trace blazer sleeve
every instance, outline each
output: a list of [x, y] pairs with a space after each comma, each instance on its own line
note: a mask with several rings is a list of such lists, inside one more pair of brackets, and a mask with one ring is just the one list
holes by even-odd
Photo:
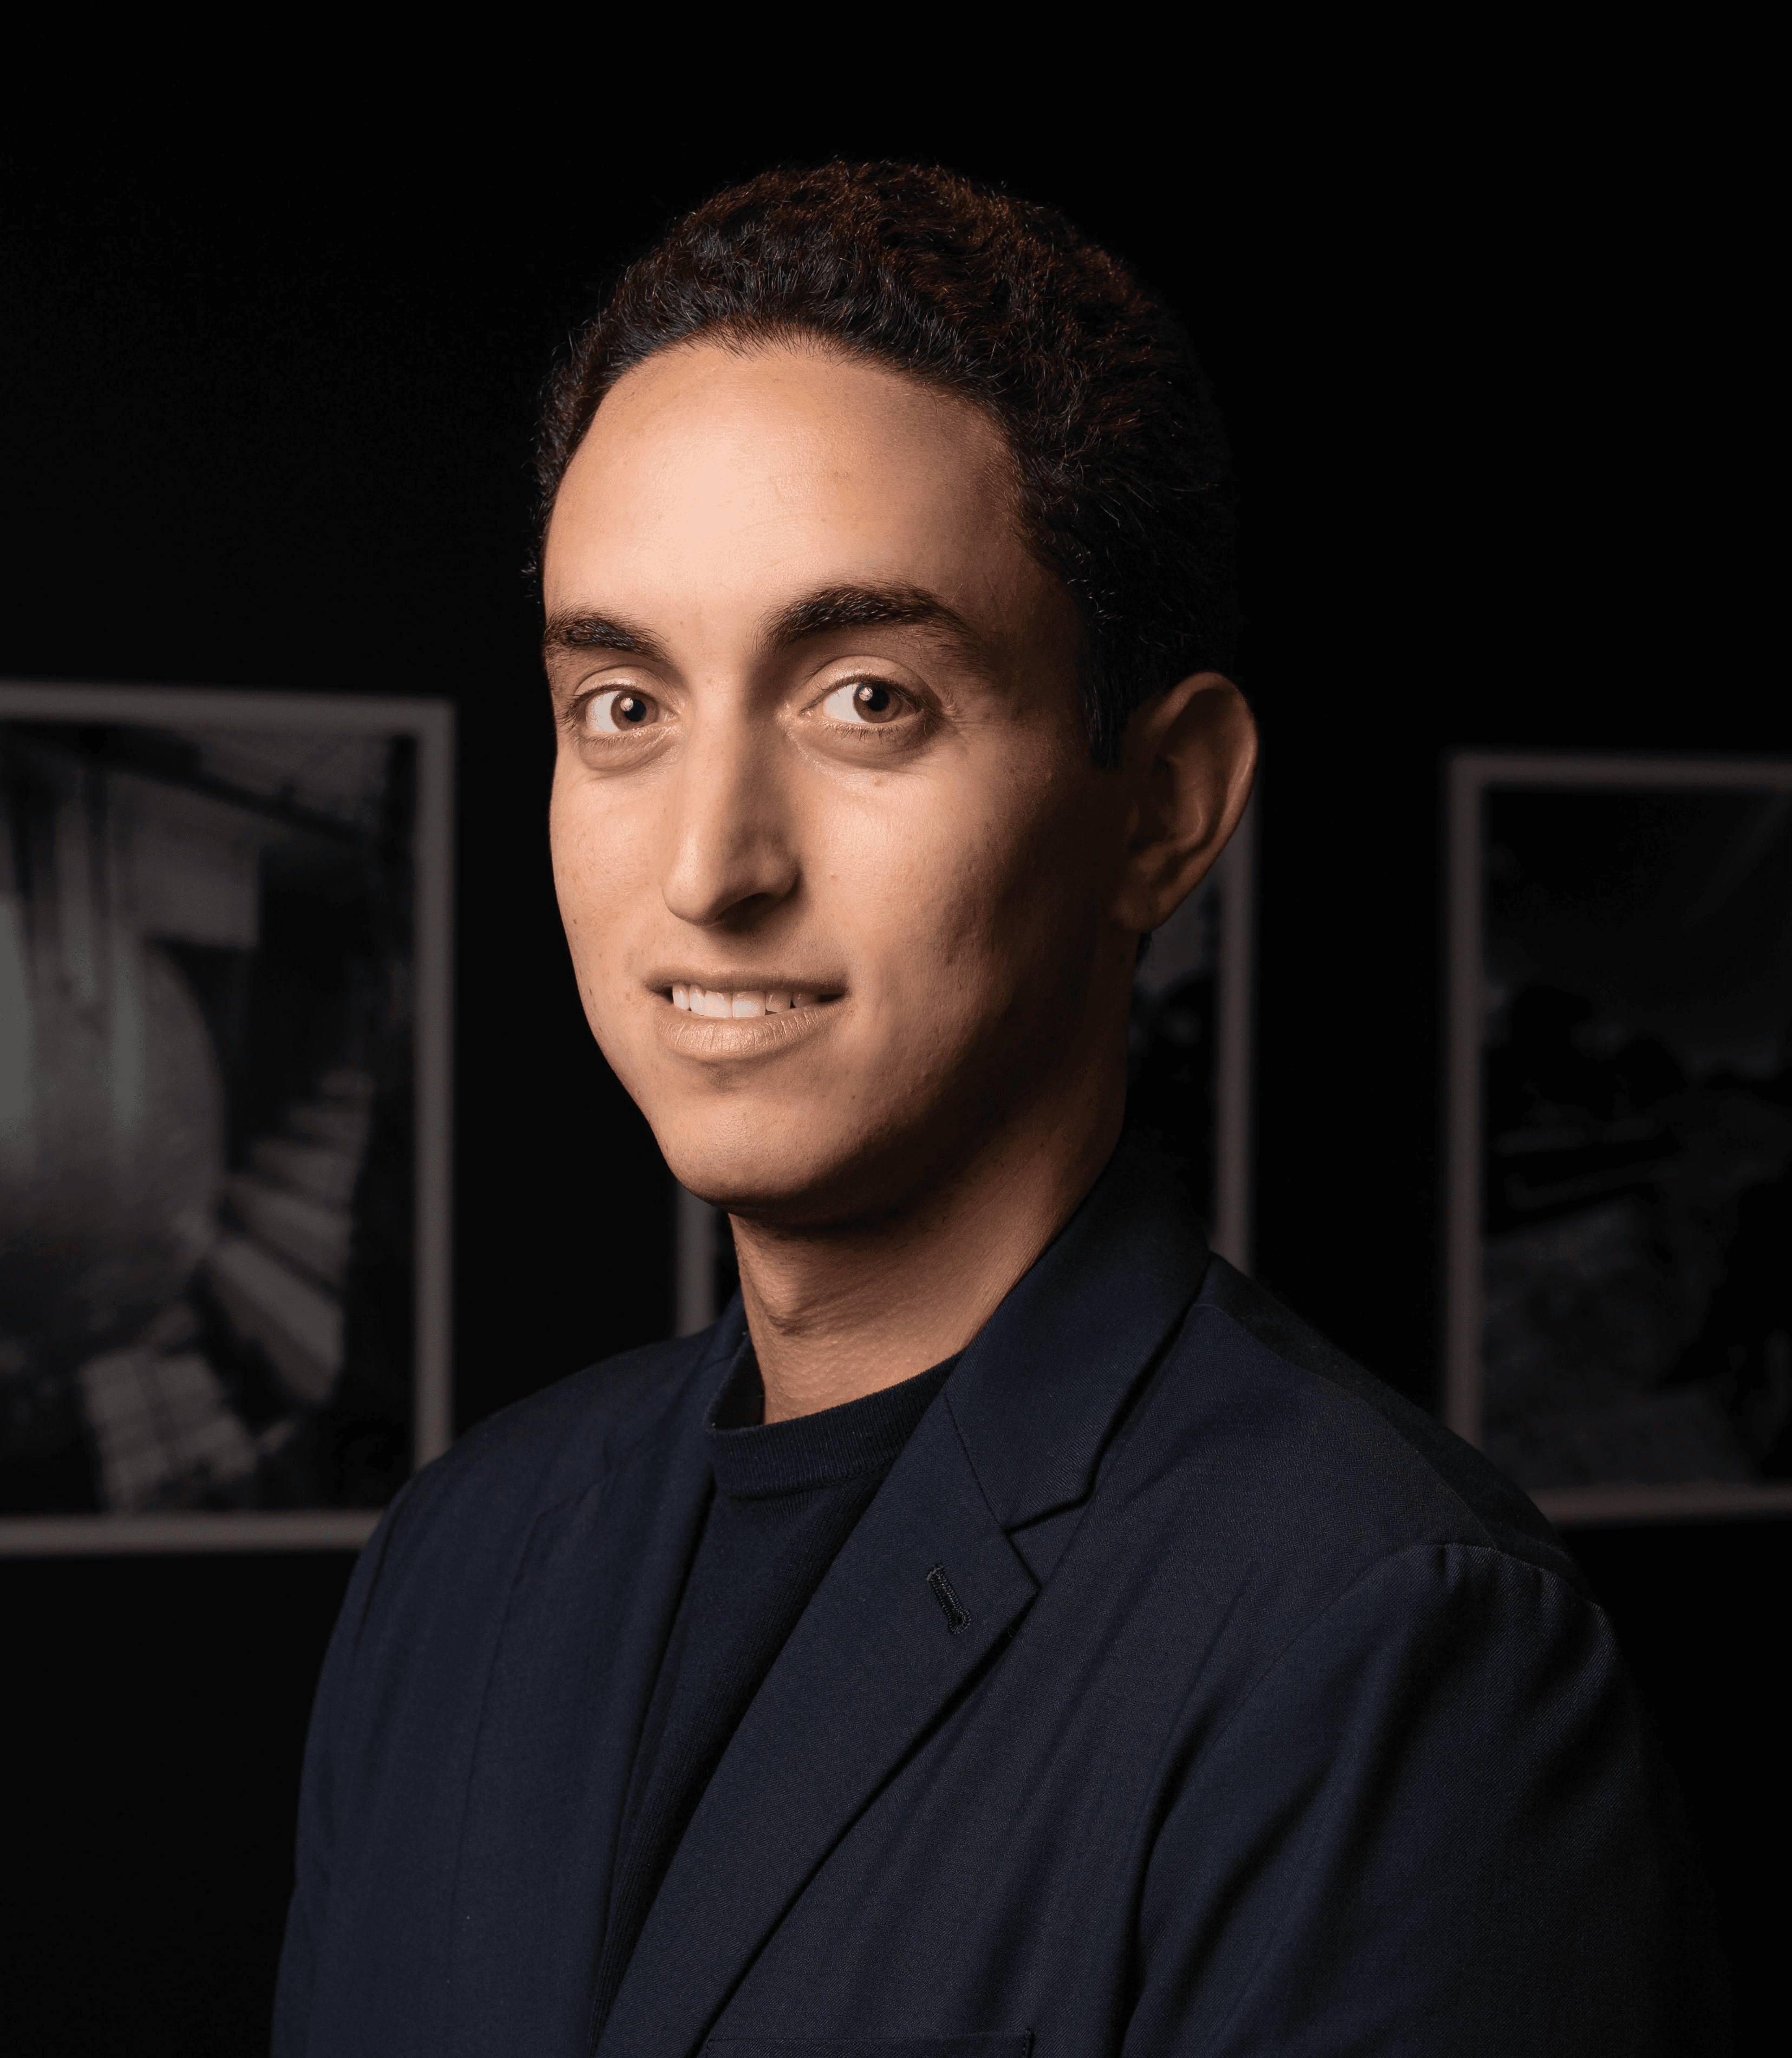
[[1183, 1766], [1172, 1769], [1139, 1907], [1137, 1996], [1123, 2048], [1127, 2058], [1200, 2052], [1206, 2058], [1668, 2058], [1727, 2049], [1726, 1990], [1706, 1893], [1668, 1772], [1659, 1759], [1603, 1612], [1558, 1575], [1496, 1549], [1456, 1544], [1412, 1547], [1377, 1563], [1270, 1664], [1219, 1736], [1182, 1739]]
[[414, 1478], [400, 1488], [358, 1559], [329, 1643], [314, 1699], [304, 1753], [295, 1848], [295, 1875], [279, 1969], [271, 2050], [272, 2058], [306, 2058], [312, 2052], [312, 2019], [324, 1943], [334, 1835], [338, 1731], [353, 1671], [356, 1654], [370, 1615], [395, 1526], [417, 1483]]

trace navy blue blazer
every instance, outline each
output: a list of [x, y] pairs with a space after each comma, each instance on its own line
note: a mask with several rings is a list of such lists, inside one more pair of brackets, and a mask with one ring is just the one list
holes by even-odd
[[[733, 1738], [665, 1880], [598, 2046], [602, 2058], [876, 2052], [881, 2058], [1033, 2058], [1643, 2053], [1716, 2048], [1718, 1991], [1696, 1874], [1606, 1620], [1542, 1517], [1478, 1455], [1343, 1357], [1206, 1248], [1174, 1184], [1126, 1152], [964, 1354], [822, 1583]], [[738, 1303], [712, 1333], [604, 1362], [487, 1421], [407, 1485], [360, 1559], [328, 1659], [313, 1715], [274, 2039], [277, 2058], [583, 2058], [624, 1790], [708, 1488], [701, 1425], [741, 1332]]]

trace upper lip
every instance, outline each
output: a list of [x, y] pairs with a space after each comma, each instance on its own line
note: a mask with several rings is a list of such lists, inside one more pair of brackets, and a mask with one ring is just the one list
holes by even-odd
[[682, 970], [665, 971], [650, 977], [647, 983], [652, 990], [664, 991], [676, 985], [728, 993], [781, 991], [837, 994], [844, 991], [844, 981], [781, 971], [769, 974], [740, 973], [694, 975]]

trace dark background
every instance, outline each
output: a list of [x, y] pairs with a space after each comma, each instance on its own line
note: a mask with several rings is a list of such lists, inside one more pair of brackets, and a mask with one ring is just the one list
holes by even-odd
[[[4, 167], [5, 582], [0, 675], [448, 696], [459, 709], [456, 1344], [461, 1424], [600, 1355], [666, 1333], [670, 1306], [670, 1193], [650, 1135], [588, 1040], [556, 920], [544, 836], [550, 734], [525, 580], [532, 402], [549, 357], [612, 268], [678, 209], [769, 162], [842, 154], [935, 157], [1063, 208], [1135, 261], [1190, 324], [1228, 415], [1244, 486], [1245, 684], [1263, 724], [1258, 1272], [1293, 1306], [1393, 1383], [1431, 1402], [1440, 1359], [1440, 762], [1465, 745], [1779, 752], [1792, 748], [1784, 693], [1762, 694], [1764, 527], [1755, 499], [1766, 326], [1746, 201], [1758, 171], [1746, 118], [1687, 135], [1679, 84], [1618, 80], [1601, 62], [1512, 88], [1457, 64], [1237, 94], [1213, 67], [1158, 107], [1091, 74], [1033, 88], [1011, 71], [870, 96], [856, 75], [833, 96], [739, 85], [733, 110], [546, 49], [526, 89], [433, 103], [423, 85], [353, 110], [236, 95], [179, 118], [23, 120]], [[308, 1701], [350, 1561], [307, 1557], [3, 1563], [10, 1885], [26, 1888], [6, 2008], [37, 2052], [248, 2053], [262, 2048], [290, 1869], [291, 1824]], [[1579, 1534], [1571, 1540], [1611, 1612], [1682, 1782], [1718, 1901], [1751, 2048], [1778, 2017], [1783, 1897], [1786, 1776], [1777, 1651], [1792, 1530], [1746, 1524]]]

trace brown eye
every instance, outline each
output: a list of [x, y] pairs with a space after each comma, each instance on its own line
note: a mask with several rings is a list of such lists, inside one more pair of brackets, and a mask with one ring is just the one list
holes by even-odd
[[622, 734], [652, 725], [660, 719], [659, 705], [650, 697], [629, 689], [618, 689], [598, 693], [586, 705], [583, 724], [588, 733], [600, 734]]
[[832, 719], [855, 725], [884, 725], [899, 717], [904, 710], [905, 701], [891, 688], [876, 681], [860, 681], [835, 689], [822, 702], [823, 712]]

